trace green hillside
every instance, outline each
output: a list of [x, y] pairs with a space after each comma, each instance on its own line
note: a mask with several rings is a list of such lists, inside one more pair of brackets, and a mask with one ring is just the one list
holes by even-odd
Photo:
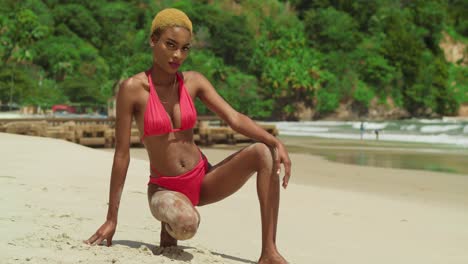
[[[0, 100], [3, 104], [36, 105], [46, 108], [58, 103], [70, 103], [94, 106], [105, 105], [118, 81], [149, 68], [151, 64], [151, 51], [148, 44], [149, 29], [153, 16], [164, 7], [176, 7], [186, 12], [194, 23], [194, 47], [183, 68], [201, 72], [212, 82], [220, 94], [238, 110], [259, 119], [296, 119], [299, 109], [313, 109], [315, 118], [325, 117], [337, 110], [340, 105], [347, 104], [359, 115], [366, 116], [370, 107], [377, 105], [402, 109], [413, 116], [454, 115], [462, 103], [468, 103], [468, 71], [466, 67], [468, 50], [464, 51], [465, 57], [455, 62], [447, 62], [440, 45], [444, 31], [456, 40], [466, 44], [468, 37], [468, 2], [463, 0], [425, 0], [405, 1], [401, 0], [351, 1], [339, 0], [299, 1], [257, 0], [183, 1], [128, 1], [32, 0], [20, 1], [4, 0], [0, 8]], [[197, 102], [199, 113], [206, 113], [206, 109]]]

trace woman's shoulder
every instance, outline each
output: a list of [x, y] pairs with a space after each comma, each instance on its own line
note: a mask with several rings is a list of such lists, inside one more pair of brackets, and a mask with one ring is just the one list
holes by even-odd
[[183, 77], [184, 83], [187, 85], [193, 85], [197, 86], [202, 83], [206, 81], [207, 81], [207, 79], [202, 73], [195, 71], [185, 71], [181, 73]]
[[141, 90], [142, 88], [148, 91], [149, 90], [149, 86], [147, 78], [145, 72], [140, 72], [122, 81], [121, 86], [120, 84], [120, 89], [135, 91]]
[[189, 79], [200, 78], [198, 77], [203, 76], [200, 72], [189, 70], [191, 71], [185, 71], [181, 72], [181, 74], [186, 80]]

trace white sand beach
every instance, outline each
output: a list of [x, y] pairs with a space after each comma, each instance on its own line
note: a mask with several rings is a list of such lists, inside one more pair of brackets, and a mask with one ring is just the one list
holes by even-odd
[[[146, 195], [146, 188], [149, 166], [141, 150], [133, 151], [119, 213], [119, 221], [112, 247], [86, 245], [82, 242], [95, 232], [106, 218], [110, 174], [113, 154], [102, 150], [89, 148], [60, 140], [0, 133], [0, 263], [255, 263], [259, 256], [261, 246], [259, 209], [254, 180], [250, 180], [242, 190], [217, 204], [199, 208], [202, 217], [199, 231], [193, 239], [180, 242], [178, 248], [161, 252], [158, 248], [160, 225], [149, 212]], [[282, 190], [277, 242], [280, 252], [292, 263], [308, 264], [312, 263], [383, 264], [405, 263], [410, 264], [468, 264], [468, 175], [462, 175], [422, 171], [364, 167], [329, 162], [319, 157], [302, 154], [291, 154], [293, 165], [291, 183], [287, 190]], [[203, 149], [212, 164], [220, 161], [232, 152], [227, 150]]]

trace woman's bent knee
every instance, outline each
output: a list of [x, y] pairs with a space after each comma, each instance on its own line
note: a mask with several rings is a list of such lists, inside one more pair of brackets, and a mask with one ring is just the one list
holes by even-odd
[[199, 214], [186, 197], [179, 193], [170, 191], [158, 191], [149, 199], [151, 214], [158, 220], [167, 224], [167, 232], [172, 236], [178, 240], [185, 240], [191, 238], [196, 234], [200, 220]]
[[158, 191], [152, 196], [149, 202], [151, 212], [155, 218], [160, 221], [167, 222], [171, 222], [175, 221], [178, 216], [180, 212], [191, 212], [195, 210], [190, 201], [183, 195], [179, 193], [171, 191]]
[[198, 229], [199, 223], [199, 216], [197, 213], [193, 212], [182, 212], [177, 216], [177, 221], [171, 224], [170, 224], [172, 231], [173, 231], [171, 235], [175, 238], [179, 240], [184, 240], [192, 238], [196, 233]]
[[266, 144], [262, 143], [255, 143], [251, 145], [252, 150], [255, 154], [255, 157], [257, 161], [258, 169], [262, 169], [266, 166], [271, 167], [273, 164], [274, 160], [273, 151]]

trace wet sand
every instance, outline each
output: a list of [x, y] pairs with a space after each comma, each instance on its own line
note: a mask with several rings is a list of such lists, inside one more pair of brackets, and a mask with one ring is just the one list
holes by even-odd
[[365, 140], [328, 139], [312, 137], [303, 137], [283, 136], [282, 139], [287, 145], [290, 151], [296, 153], [304, 153], [323, 157], [330, 161], [348, 164], [377, 167], [404, 169], [410, 169], [431, 171], [446, 172], [468, 176], [468, 149], [463, 147], [444, 144], [435, 144], [385, 141]]

